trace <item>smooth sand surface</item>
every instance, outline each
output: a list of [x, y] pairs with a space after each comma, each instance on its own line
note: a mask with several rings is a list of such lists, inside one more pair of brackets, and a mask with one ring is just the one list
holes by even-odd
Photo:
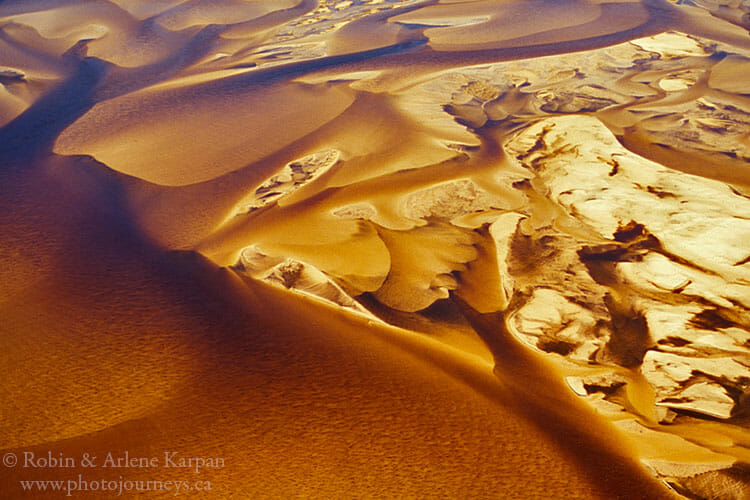
[[[210, 480], [205, 498], [462, 498], [575, 499], [746, 498], [749, 493], [748, 381], [750, 377], [750, 91], [745, 80], [750, 54], [744, 5], [656, 1], [363, 1], [34, 0], [0, 2], [0, 455], [99, 455], [221, 457], [223, 466], [193, 471], [164, 467], [101, 468], [1, 467], [0, 498], [62, 498], [60, 493], [23, 491], [19, 480]], [[141, 497], [173, 497], [175, 492], [161, 490]]]

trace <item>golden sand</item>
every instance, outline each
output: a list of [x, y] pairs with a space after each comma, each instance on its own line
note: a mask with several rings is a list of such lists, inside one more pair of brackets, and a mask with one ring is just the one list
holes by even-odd
[[[746, 1], [362, 1], [8, 0], [0, 3], [0, 371], [0, 498], [64, 498], [64, 493], [22, 487], [27, 480], [202, 481], [212, 490], [189, 495], [208, 498], [432, 498], [575, 499], [749, 498], [750, 435], [747, 431], [750, 369], [750, 39]], [[160, 467], [84, 467], [80, 457], [155, 457]], [[164, 454], [213, 460], [199, 471], [165, 466]], [[75, 458], [73, 467], [28, 466], [23, 459], [50, 455]], [[151, 487], [141, 498], [172, 498], [176, 492]], [[74, 495], [108, 498], [104, 492], [78, 492]], [[135, 490], [112, 496], [139, 497]]]

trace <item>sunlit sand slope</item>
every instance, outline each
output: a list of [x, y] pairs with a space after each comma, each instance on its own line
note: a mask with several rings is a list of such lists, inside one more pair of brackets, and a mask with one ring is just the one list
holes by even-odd
[[[3, 448], [19, 454], [50, 449], [66, 454], [123, 450], [140, 457], [174, 450], [189, 456], [224, 456], [226, 467], [203, 476], [214, 482], [215, 495], [327, 496], [343, 494], [401, 496], [441, 495], [482, 497], [495, 490], [510, 498], [561, 496], [600, 498], [664, 495], [637, 466], [615, 432], [563, 391], [548, 391], [550, 369], [508, 337], [508, 345], [519, 352], [515, 364], [540, 364], [521, 385], [509, 374], [503, 383], [493, 372], [491, 364], [408, 331], [396, 329], [240, 277], [232, 271], [222, 270], [194, 253], [166, 253], [141, 240], [127, 220], [120, 189], [130, 183], [89, 159], [48, 157], [21, 173], [3, 174], [3, 200], [14, 208], [3, 207], [4, 262], [15, 261], [3, 273]], [[3, 491], [17, 491], [19, 478], [67, 478], [72, 471], [42, 469], [2, 475]], [[151, 479], [154, 471], [139, 469], [129, 479]], [[548, 395], [527, 393], [530, 380]], [[166, 471], [160, 479], [178, 479], [180, 471]], [[90, 478], [109, 478], [108, 471], [100, 468]], [[588, 429], [578, 429], [578, 420], [588, 420]], [[55, 185], [56, 197], [46, 196]]]
[[[0, 453], [128, 454], [222, 457], [225, 465], [199, 473], [214, 486], [207, 498], [578, 498], [582, 499], [749, 498], [750, 435], [747, 431], [750, 371], [750, 52], [746, 4], [687, 1], [279, 1], [6, 1], [0, 3], [0, 277]], [[19, 479], [117, 479], [121, 470], [0, 468], [0, 489], [8, 498], [55, 496], [21, 491]], [[183, 480], [184, 470], [128, 469], [128, 480]]]

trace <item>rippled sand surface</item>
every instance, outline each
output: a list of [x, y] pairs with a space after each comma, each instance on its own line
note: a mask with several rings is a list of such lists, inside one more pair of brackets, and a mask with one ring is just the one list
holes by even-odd
[[[744, 1], [684, 0], [428, 0], [7, 0], [0, 2], [0, 407], [0, 498], [64, 498], [65, 492], [23, 491], [21, 480], [207, 481], [212, 491], [183, 493], [198, 498], [257, 498], [748, 499], [750, 490], [750, 4]], [[223, 466], [193, 471], [170, 467], [85, 468], [78, 457], [126, 453], [133, 456], [221, 457]], [[23, 456], [76, 456], [73, 468], [24, 466]], [[123, 498], [168, 498], [175, 491], [123, 492]], [[72, 496], [114, 499], [115, 494], [76, 491]]]

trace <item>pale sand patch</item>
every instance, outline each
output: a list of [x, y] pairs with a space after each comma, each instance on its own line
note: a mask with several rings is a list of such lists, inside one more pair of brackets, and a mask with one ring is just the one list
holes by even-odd
[[663, 33], [647, 38], [636, 39], [630, 42], [646, 50], [660, 54], [665, 57], [701, 56], [709, 53], [701, 44], [694, 40], [677, 33]]

